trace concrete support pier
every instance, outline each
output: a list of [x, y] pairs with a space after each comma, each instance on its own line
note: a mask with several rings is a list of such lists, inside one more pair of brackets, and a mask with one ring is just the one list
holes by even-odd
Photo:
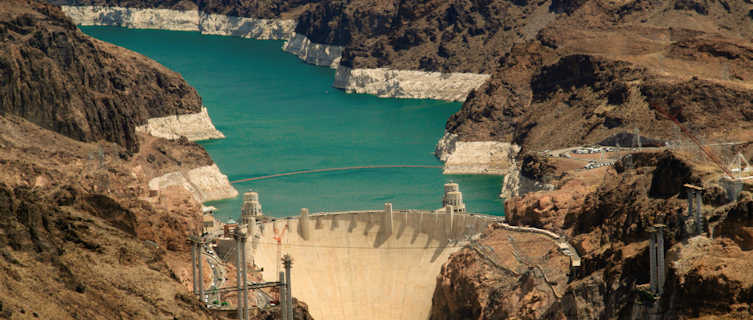
[[691, 217], [692, 216], [695, 222], [695, 235], [699, 235], [703, 233], [704, 218], [702, 212], [702, 194], [703, 188], [701, 187], [689, 184], [682, 185], [686, 188], [688, 203], [688, 216]]
[[699, 235], [703, 233], [704, 217], [703, 219], [702, 210], [702, 196], [700, 191], [696, 191], [696, 206], [695, 210], [696, 230], [696, 234]]
[[650, 289], [652, 293], [656, 294], [658, 285], [657, 267], [657, 260], [656, 251], [657, 253], [656, 244], [656, 232], [652, 229], [650, 232], [649, 253], [650, 257]]
[[650, 264], [651, 280], [650, 287], [653, 294], [660, 297], [663, 293], [666, 273], [666, 268], [664, 258], [664, 251], [663, 230], [667, 227], [662, 224], [656, 224], [649, 229], [651, 236], [649, 246], [650, 244]]
[[302, 208], [301, 211], [301, 215], [299, 224], [300, 226], [300, 233], [301, 237], [305, 240], [310, 240], [311, 234], [311, 226], [309, 214], [309, 210], [306, 208]]
[[392, 203], [385, 203], [384, 206], [384, 212], [383, 227], [386, 234], [392, 234], [393, 230], [393, 212]]

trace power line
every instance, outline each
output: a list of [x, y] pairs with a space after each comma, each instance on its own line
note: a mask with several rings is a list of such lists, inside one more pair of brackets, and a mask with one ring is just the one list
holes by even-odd
[[248, 178], [233, 181], [229, 182], [232, 184], [251, 181], [260, 180], [284, 176], [313, 173], [350, 170], [367, 169], [399, 168], [442, 168], [442, 166], [430, 165], [373, 165], [369, 166], [356, 166], [346, 167], [332, 168], [318, 169], [295, 171], [275, 174], [263, 176]]

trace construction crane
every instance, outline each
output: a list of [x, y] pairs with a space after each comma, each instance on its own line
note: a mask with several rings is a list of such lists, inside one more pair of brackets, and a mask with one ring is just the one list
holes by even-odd
[[715, 154], [699, 141], [677, 118], [668, 112], [666, 108], [656, 104], [653, 104], [652, 106], [656, 112], [663, 116], [674, 123], [680, 129], [682, 133], [694, 143], [709, 159], [731, 179], [735, 179], [732, 173]]

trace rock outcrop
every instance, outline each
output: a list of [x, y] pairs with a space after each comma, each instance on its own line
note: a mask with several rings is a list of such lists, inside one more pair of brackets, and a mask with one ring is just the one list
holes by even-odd
[[[31, 317], [45, 319], [71, 318], [110, 319], [126, 315], [139, 318], [174, 317], [188, 319], [212, 319], [211, 315], [176, 278], [177, 271], [189, 261], [186, 235], [200, 224], [200, 206], [189, 194], [177, 191], [159, 203], [151, 199], [146, 187], [147, 175], [178, 164], [145, 145], [132, 157], [128, 157], [125, 148], [112, 143], [84, 143], [66, 137], [14, 116], [0, 116], [0, 188], [0, 256], [0, 285], [1, 317], [10, 319]], [[161, 140], [171, 148], [171, 154], [195, 153], [196, 144], [181, 145], [176, 142]], [[187, 165], [195, 165], [195, 159], [180, 158]], [[154, 162], [142, 161], [153, 154]]]
[[220, 139], [225, 137], [222, 133], [215, 128], [208, 114], [206, 108], [202, 108], [200, 112], [194, 114], [174, 115], [148, 119], [146, 124], [141, 126], [136, 126], [136, 131], [167, 139], [176, 140], [182, 137], [186, 137], [190, 141], [196, 141], [214, 139]]
[[182, 187], [190, 192], [194, 199], [198, 202], [203, 202], [223, 199], [232, 198], [238, 195], [237, 190], [231, 186], [226, 175], [222, 174], [216, 164], [209, 166], [204, 166], [191, 169], [184, 172], [179, 171], [171, 172], [161, 176], [153, 178], [149, 182], [149, 189], [158, 191], [174, 186]]
[[91, 38], [85, 35], [58, 9], [50, 6], [26, 5], [10, 10], [11, 3], [6, 3], [0, 15], [0, 39], [2, 45], [0, 59], [0, 113], [20, 116], [45, 128], [53, 130], [82, 141], [96, 141], [102, 139], [120, 144], [132, 152], [139, 150], [135, 127], [146, 123], [148, 119], [170, 115], [195, 113], [201, 111], [201, 98], [178, 74], [143, 56]]
[[115, 26], [128, 28], [174, 30], [179, 31], [198, 31], [203, 34], [233, 36], [257, 39], [274, 40], [290, 38], [295, 27], [295, 21], [290, 19], [266, 19], [231, 16], [203, 12], [198, 10], [181, 10], [157, 8], [141, 8], [110, 6], [78, 6], [62, 5], [62, 10], [76, 23], [80, 25]]
[[404, 70], [397, 70], [386, 68], [362, 69], [353, 69], [340, 65], [337, 69], [333, 86], [349, 92], [372, 94], [382, 97], [411, 98], [418, 99], [435, 99], [453, 101], [464, 101], [468, 93], [482, 84], [488, 79], [488, 75], [468, 73], [447, 73]]
[[241, 17], [231, 16], [216, 14], [207, 14], [201, 13], [201, 17], [197, 27], [199, 31], [204, 34], [231, 36], [236, 36], [246, 38], [265, 40], [269, 40], [290, 39], [295, 27], [295, 21], [290, 19], [264, 19]]
[[[718, 179], [718, 172], [687, 158], [687, 154], [667, 151], [658, 153], [634, 153], [615, 164], [613, 169], [602, 168], [593, 170], [567, 173], [560, 178], [550, 179], [558, 190], [536, 192], [506, 200], [507, 220], [514, 224], [546, 228], [568, 236], [582, 258], [583, 267], [573, 274], [559, 304], [546, 319], [574, 318], [581, 319], [644, 318], [648, 316], [653, 299], [648, 293], [648, 226], [659, 223], [667, 225], [664, 235], [667, 266], [667, 279], [663, 295], [656, 298], [659, 313], [670, 318], [716, 317], [751, 318], [750, 306], [753, 302], [748, 294], [752, 289], [749, 237], [751, 222], [749, 218], [751, 184], [742, 182], [737, 195], [728, 195]], [[686, 183], [703, 186], [703, 235], [695, 235], [697, 221], [687, 215], [685, 194], [682, 185]], [[716, 299], [707, 299], [712, 294]]]
[[199, 31], [199, 24], [200, 18], [198, 10], [187, 10], [189, 11], [167, 9], [147, 8], [110, 7], [92, 6], [61, 6], [62, 10], [77, 24], [82, 25], [107, 26], [118, 26], [127, 28], [142, 29], [159, 29], [181, 31]]
[[437, 286], [434, 293], [431, 319], [504, 319], [508, 318], [529, 319], [546, 319], [558, 306], [567, 284], [570, 261], [557, 246], [544, 236], [533, 233], [519, 233], [507, 231], [499, 225], [493, 225], [482, 236], [480, 240], [452, 255], [443, 267], [437, 280]]
[[[135, 127], [147, 124], [150, 118], [201, 113], [201, 100], [193, 89], [175, 73], [140, 55], [93, 39], [81, 33], [58, 7], [33, 1], [11, 0], [0, 3], [0, 195], [0, 318], [85, 319], [145, 318], [209, 319], [213, 318], [184, 284], [190, 276], [179, 271], [187, 269], [189, 258], [187, 236], [200, 228], [201, 205], [184, 188], [172, 188], [156, 196], [146, 188], [149, 180], [170, 172], [213, 166], [212, 160], [203, 148], [185, 138], [168, 140], [137, 132]], [[200, 169], [188, 177], [199, 182], [195, 174], [208, 169]]]
[[[747, 72], [751, 48], [748, 41], [753, 31], [753, 21], [742, 14], [752, 8], [741, 0], [727, 4], [704, 5], [709, 14], [690, 13], [685, 6], [644, 5], [633, 2], [606, 4], [600, 1], [552, 2], [549, 8], [557, 14], [537, 30], [535, 36], [512, 44], [487, 82], [469, 95], [461, 110], [448, 120], [446, 129], [464, 141], [496, 141], [518, 144], [521, 148], [522, 154], [597, 143], [621, 133], [632, 132], [637, 128], [645, 138], [673, 142], [686, 139], [673, 123], [673, 118], [690, 127], [694, 134], [707, 140], [746, 141], [751, 136], [750, 89], [745, 83], [750, 76]], [[524, 8], [541, 4], [521, 3]]]
[[513, 144], [493, 141], [470, 142], [466, 141], [461, 141], [456, 134], [446, 133], [438, 143], [435, 149], [435, 154], [440, 160], [444, 162], [444, 174], [486, 174], [501, 175], [509, 173], [514, 167], [514, 157], [518, 153], [519, 147]]
[[292, 37], [284, 43], [283, 48], [284, 51], [294, 54], [307, 63], [319, 66], [327, 66], [334, 69], [337, 69], [342, 55], [343, 47], [341, 46], [321, 44], [315, 43], [302, 34], [293, 33]]

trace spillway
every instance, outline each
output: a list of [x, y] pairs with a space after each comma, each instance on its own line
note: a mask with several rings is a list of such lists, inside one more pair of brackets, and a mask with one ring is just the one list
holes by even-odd
[[251, 232], [249, 250], [257, 265], [264, 268], [263, 275], [266, 280], [275, 280], [279, 269], [278, 238], [281, 254], [287, 253], [293, 258], [292, 279], [292, 294], [308, 304], [310, 312], [315, 319], [428, 319], [437, 277], [448, 256], [462, 247], [469, 237], [485, 229], [496, 217], [469, 214], [408, 210], [393, 211], [390, 206], [383, 211], [355, 211], [304, 215], [300, 218], [281, 219], [257, 225]]

